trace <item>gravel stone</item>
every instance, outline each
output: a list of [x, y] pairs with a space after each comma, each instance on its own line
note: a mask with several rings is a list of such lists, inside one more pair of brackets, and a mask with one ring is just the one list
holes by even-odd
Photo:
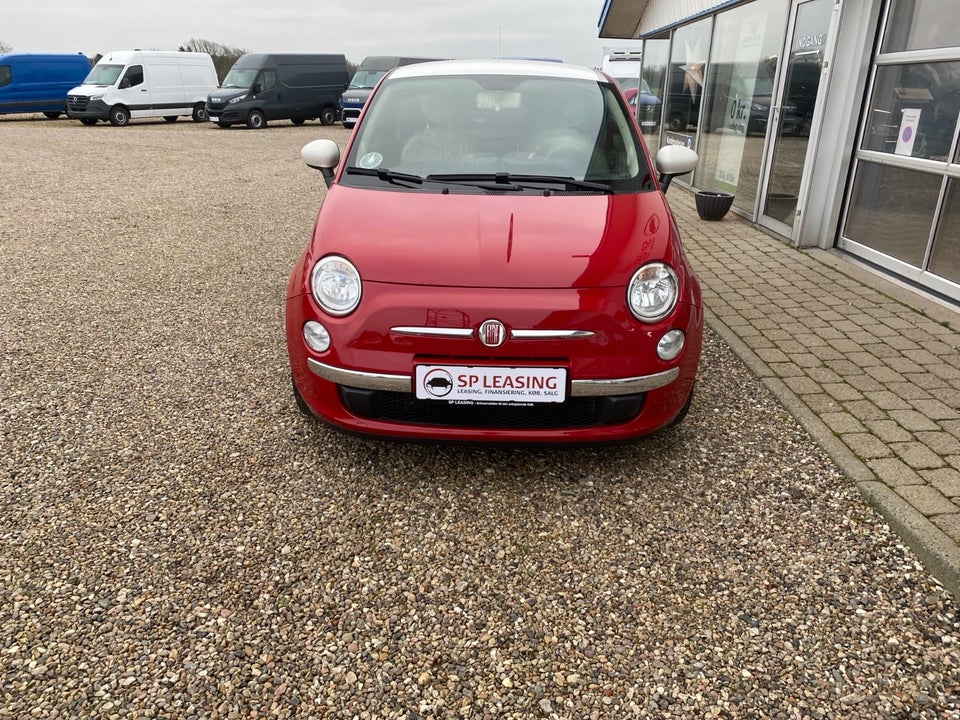
[[261, 131], [139, 120], [124, 128], [10, 115], [0, 119], [0, 281], [0, 718], [691, 718], [960, 718], [960, 609], [821, 451], [720, 339], [708, 331], [696, 399], [683, 425], [635, 444], [586, 448], [500, 448], [398, 444], [342, 436], [297, 414], [291, 394], [283, 328], [283, 303], [287, 277], [310, 232], [324, 184], [299, 158], [300, 147], [319, 136], [346, 142], [343, 128], [276, 123]]

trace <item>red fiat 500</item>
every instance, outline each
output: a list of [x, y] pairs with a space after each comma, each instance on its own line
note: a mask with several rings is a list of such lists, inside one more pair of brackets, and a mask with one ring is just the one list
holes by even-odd
[[701, 290], [684, 255], [663, 191], [671, 177], [692, 171], [697, 155], [686, 148], [666, 147], [657, 154], [658, 181], [623, 95], [606, 74], [584, 68], [532, 61], [444, 61], [400, 67], [384, 78], [369, 100], [342, 157], [330, 140], [316, 140], [302, 149], [305, 163], [322, 171], [329, 187], [308, 245], [293, 270], [286, 297], [286, 334], [295, 396], [301, 409], [342, 430], [396, 438], [508, 442], [590, 442], [629, 439], [681, 420], [691, 402], [702, 344]]

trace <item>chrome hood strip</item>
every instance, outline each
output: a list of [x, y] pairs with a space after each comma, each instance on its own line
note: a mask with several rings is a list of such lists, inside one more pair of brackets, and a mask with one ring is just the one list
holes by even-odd
[[[675, 380], [679, 373], [679, 368], [674, 368], [650, 375], [626, 378], [604, 379], [589, 379], [571, 380], [570, 397], [598, 397], [629, 394], [653, 390], [667, 385]], [[365, 389], [408, 393], [412, 392], [412, 375], [394, 375], [342, 369], [308, 358], [307, 363], [310, 370], [320, 378], [341, 385]]]
[[469, 328], [464, 329], [456, 328], [434, 327], [399, 326], [391, 328], [391, 332], [403, 335], [414, 335], [434, 337], [472, 338], [475, 332]]
[[594, 331], [576, 330], [531, 330], [518, 329], [509, 331], [512, 339], [573, 339], [590, 337], [594, 335]]

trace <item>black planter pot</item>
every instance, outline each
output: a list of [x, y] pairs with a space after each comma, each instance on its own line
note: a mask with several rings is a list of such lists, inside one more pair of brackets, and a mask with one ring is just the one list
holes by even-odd
[[713, 221], [720, 220], [724, 217], [731, 207], [734, 199], [734, 195], [730, 193], [715, 191], [697, 191], [695, 194], [695, 200], [697, 211], [701, 219]]

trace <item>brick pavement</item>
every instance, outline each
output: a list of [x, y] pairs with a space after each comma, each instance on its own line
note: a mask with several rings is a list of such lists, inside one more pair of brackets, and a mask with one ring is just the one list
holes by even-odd
[[687, 252], [696, 269], [703, 289], [708, 325], [723, 338], [818, 442], [909, 545], [931, 573], [960, 599], [960, 309], [929, 298], [827, 250], [796, 250], [730, 212], [722, 221], [703, 221], [697, 216], [692, 193], [677, 185], [667, 193]]

